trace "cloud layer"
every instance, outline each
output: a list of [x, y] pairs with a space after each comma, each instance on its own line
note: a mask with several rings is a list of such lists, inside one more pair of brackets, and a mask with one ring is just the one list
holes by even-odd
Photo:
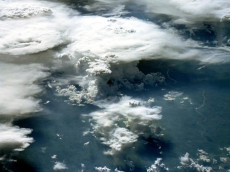
[[39, 111], [40, 110], [39, 101], [33, 97], [43, 90], [35, 83], [38, 81], [48, 76], [48, 73], [44, 72], [45, 68], [38, 64], [22, 65], [9, 64], [5, 63], [0, 63], [0, 81], [1, 79], [0, 88], [0, 92], [1, 96], [0, 101], [0, 115], [12, 115], [19, 116], [21, 115]]

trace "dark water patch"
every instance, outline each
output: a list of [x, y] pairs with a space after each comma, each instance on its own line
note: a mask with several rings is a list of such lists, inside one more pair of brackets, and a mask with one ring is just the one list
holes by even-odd
[[230, 70], [229, 72], [230, 65], [229, 63], [225, 64], [203, 64], [199, 62], [186, 60], [187, 61], [177, 60], [150, 60], [148, 61], [140, 61], [138, 65], [138, 68], [145, 74], [153, 72], [161, 72], [166, 78], [168, 83], [174, 85], [178, 83], [179, 81], [179, 84], [187, 84], [194, 83], [199, 84], [197, 83], [205, 84], [203, 83], [210, 84], [214, 84], [227, 87], [230, 83]]
[[0, 162], [0, 171], [3, 172], [20, 172], [24, 171], [33, 172], [38, 172], [33, 166], [23, 159], [17, 156], [12, 160], [15, 162], [10, 162], [10, 160], [8, 161]]

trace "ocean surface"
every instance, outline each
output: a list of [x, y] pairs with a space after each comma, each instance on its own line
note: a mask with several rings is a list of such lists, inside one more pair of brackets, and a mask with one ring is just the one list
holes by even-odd
[[0, 0], [0, 172], [50, 172], [55, 171], [78, 172], [194, 172], [230, 172], [230, 9], [230, 0], [204, 0], [200, 1], [180, 0], [54, 0]]

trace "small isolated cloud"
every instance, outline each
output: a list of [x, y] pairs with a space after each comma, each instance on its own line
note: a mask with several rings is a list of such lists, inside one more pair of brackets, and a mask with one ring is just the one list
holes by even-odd
[[64, 170], [68, 169], [66, 165], [67, 164], [65, 164], [61, 162], [55, 162], [55, 164], [53, 168], [55, 171]]
[[111, 169], [110, 169], [105, 166], [103, 167], [95, 167], [95, 170], [98, 172], [111, 172]]

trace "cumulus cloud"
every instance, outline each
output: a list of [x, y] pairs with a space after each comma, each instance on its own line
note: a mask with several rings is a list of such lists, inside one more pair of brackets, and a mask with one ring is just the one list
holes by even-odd
[[[63, 50], [57, 53], [58, 57], [63, 58], [68, 57], [75, 66], [77, 75], [74, 80], [74, 85], [70, 85], [66, 88], [57, 87], [58, 94], [66, 96], [72, 101], [80, 103], [84, 100], [88, 103], [92, 103], [98, 95], [115, 91], [122, 87], [133, 89], [142, 89], [147, 85], [151, 86], [164, 81], [164, 76], [158, 73], [147, 74], [141, 73], [136, 66], [139, 60], [166, 59], [172, 59], [183, 60], [187, 59], [198, 60], [207, 63], [224, 61], [229, 55], [216, 50], [210, 53], [210, 48], [206, 51], [195, 49], [200, 47], [198, 43], [190, 40], [185, 40], [178, 36], [173, 30], [165, 29], [151, 22], [141, 20], [133, 17], [118, 18], [126, 13], [125, 6], [131, 1], [114, 1], [96, 0], [110, 11], [103, 16], [80, 16], [69, 8], [57, 3], [42, 1], [1, 1], [0, 8], [0, 54], [18, 55], [33, 54], [48, 50], [63, 44], [67, 44]], [[156, 122], [161, 119], [161, 107], [148, 107], [140, 100], [136, 100], [129, 97], [123, 97], [120, 101], [104, 102], [93, 102], [102, 109], [90, 114], [94, 123], [93, 130], [100, 141], [109, 147], [108, 153], [113, 154], [137, 141], [141, 137], [157, 137], [161, 135], [157, 126]], [[40, 111], [39, 100], [34, 97], [43, 90], [35, 83], [48, 76], [43, 66], [38, 64], [21, 65], [0, 63], [0, 115], [22, 115]], [[144, 0], [147, 13], [164, 14], [171, 17], [174, 23], [188, 24], [205, 21], [216, 21], [228, 19], [229, 2], [225, 0], [217, 0], [213, 3], [211, 0], [195, 1], [182, 0], [157, 1]], [[0, 136], [0, 145], [16, 142], [18, 146], [12, 146], [14, 150], [24, 149], [33, 141], [27, 137], [31, 130], [14, 127], [10, 125], [1, 124], [3, 127], [2, 132], [7, 130], [15, 136], [15, 140], [4, 135]], [[65, 164], [56, 161], [54, 170], [66, 169]], [[170, 93], [165, 98], [174, 99], [179, 95]], [[83, 7], [90, 10], [99, 7], [95, 4], [91, 6]]]
[[14, 126], [7, 124], [0, 124], [0, 149], [1, 151], [6, 150], [12, 150], [12, 149], [16, 151], [21, 151], [23, 150], [27, 147], [33, 142], [33, 138], [27, 136], [33, 131], [30, 129], [20, 128], [16, 126]]
[[65, 23], [62, 19], [63, 18], [61, 10], [64, 7], [60, 4], [60, 8], [57, 4], [44, 2], [45, 3], [40, 3], [37, 1], [23, 1], [19, 2], [15, 1], [1, 1], [0, 10], [1, 8], [0, 19], [0, 38], [1, 36], [0, 45], [0, 53], [16, 55], [35, 53], [47, 50], [54, 47], [59, 45], [65, 42], [64, 37]]
[[179, 169], [185, 171], [190, 171], [207, 172], [218, 171], [222, 171], [226, 170], [229, 165], [230, 161], [228, 151], [227, 153], [226, 148], [219, 148], [219, 150], [218, 155], [213, 153], [209, 153], [201, 149], [198, 149], [196, 155], [196, 157], [191, 157], [189, 153], [188, 152], [184, 155], [179, 158], [180, 160], [180, 166], [176, 167]]
[[147, 172], [165, 172], [169, 171], [169, 168], [165, 167], [165, 165], [166, 164], [162, 163], [162, 158], [157, 158], [157, 159], [152, 166], [147, 169]]
[[1, 94], [0, 101], [0, 115], [11, 115], [18, 116], [32, 112], [36, 112], [40, 110], [39, 101], [33, 97], [43, 90], [35, 83], [39, 80], [43, 79], [49, 75], [45, 72], [45, 68], [39, 64], [21, 65], [2, 63], [0, 63], [0, 96]]
[[[162, 29], [158, 26], [152, 23], [143, 21], [135, 18], [110, 18], [95, 16], [76, 16], [69, 32], [71, 35], [71, 42], [59, 55], [59, 57], [64, 58], [68, 57], [75, 65], [79, 76], [77, 83], [82, 89], [78, 90], [71, 85], [66, 88], [62, 89], [58, 86], [57, 90], [60, 95], [69, 96], [71, 100], [75, 99], [78, 104], [83, 100], [91, 102], [99, 95], [106, 92], [108, 90], [114, 90], [122, 85], [122, 86], [141, 90], [146, 85], [153, 85], [160, 81], [164, 81], [163, 77], [158, 74], [148, 74], [146, 76], [137, 69], [136, 65], [139, 60], [148, 59], [170, 58], [171, 59], [185, 59], [194, 57], [197, 51], [193, 50], [189, 50], [186, 46], [192, 43], [189, 41], [183, 41], [174, 34]], [[133, 83], [136, 80], [140, 81], [138, 85]]]
[[102, 101], [96, 103], [102, 110], [97, 111], [90, 114], [93, 120], [93, 129], [98, 139], [104, 144], [111, 148], [105, 153], [112, 154], [116, 153], [120, 151], [125, 147], [137, 141], [138, 137], [142, 136], [146, 138], [153, 137], [160, 137], [161, 135], [159, 128], [156, 123], [161, 119], [161, 107], [147, 107], [143, 101], [130, 98], [131, 97], [122, 97], [120, 101], [116, 103], [111, 103]]
[[66, 165], [64, 163], [60, 162], [55, 162], [55, 164], [53, 168], [55, 171], [60, 171], [68, 169]]
[[[136, 67], [137, 62], [141, 60], [164, 59], [191, 60], [197, 60], [203, 63], [216, 63], [229, 61], [229, 53], [218, 49], [204, 49], [199, 43], [189, 40], [185, 40], [180, 37], [172, 30], [163, 29], [154, 23], [145, 21], [132, 17], [127, 18], [94, 16], [76, 16], [71, 19], [73, 21], [69, 29], [69, 36], [70, 42], [67, 47], [62, 50], [58, 55], [61, 58], [69, 58], [76, 68], [77, 76], [76, 84], [81, 88], [77, 88], [73, 85], [70, 85], [65, 88], [58, 87], [57, 90], [59, 95], [69, 96], [70, 101], [79, 103], [86, 102], [90, 103], [94, 101], [97, 96], [102, 94], [106, 95], [108, 91], [112, 92], [121, 86], [132, 89], [142, 89], [148, 84], [152, 85], [156, 84], [156, 77], [158, 81], [163, 81], [163, 77], [157, 74], [149, 74], [145, 75], [139, 71]], [[140, 84], [134, 84], [136, 80]], [[115, 3], [113, 0], [111, 3]]]
[[[102, 68], [100, 71], [92, 72], [96, 70], [92, 65], [90, 68], [88, 63], [91, 63], [84, 59], [89, 59], [87, 58], [80, 58], [76, 65], [77, 72], [76, 76], [72, 78], [68, 78], [68, 82], [62, 80], [54, 83], [55, 84], [59, 83], [59, 85], [55, 88], [59, 96], [64, 96], [68, 97], [69, 101], [73, 104], [77, 103], [78, 104], [87, 102], [88, 103], [94, 103], [94, 101], [102, 98], [107, 96], [118, 95], [119, 89], [125, 89], [138, 91], [146, 89], [150, 87], [155, 87], [164, 83], [165, 82], [165, 78], [160, 72], [154, 73], [145, 74], [138, 69], [136, 62], [132, 63], [115, 63], [109, 64], [109, 71], [103, 70], [103, 66], [104, 65], [100, 65]], [[76, 83], [80, 87], [75, 87], [77, 86], [68, 83]], [[62, 86], [66, 84], [68, 86]]]
[[201, 165], [203, 164], [198, 164], [200, 163], [196, 160], [193, 160], [193, 159], [189, 157], [189, 153], [186, 153], [184, 156], [180, 157], [180, 160], [181, 166], [177, 167], [180, 169], [195, 170], [199, 172], [211, 172], [213, 170], [212, 167]]
[[29, 18], [39, 16], [48, 15], [52, 14], [52, 13], [51, 9], [47, 8], [48, 7], [37, 6], [34, 4], [30, 2], [25, 3], [11, 2], [11, 3], [7, 1], [1, 1], [0, 8], [2, 9], [0, 13], [0, 19], [4, 20], [5, 19], [16, 19]]
[[[64, 90], [58, 89], [59, 94], [71, 97], [71, 99], [76, 99], [78, 103], [84, 99], [90, 102], [100, 93], [100, 86], [105, 74], [108, 76], [105, 78], [109, 80], [109, 75], [114, 73], [114, 70], [110, 68], [113, 64], [130, 63], [144, 59], [157, 59], [161, 58], [176, 59], [196, 59], [207, 62], [212, 62], [213, 59], [223, 60], [223, 58], [217, 58], [215, 54], [213, 55], [202, 53], [197, 50], [191, 49], [190, 46], [197, 46], [197, 44], [188, 40], [186, 41], [179, 37], [172, 31], [164, 30], [155, 24], [134, 18], [103, 17], [95, 16], [79, 16], [78, 12], [74, 12], [69, 8], [57, 3], [33, 1], [23, 1], [19, 2], [13, 1], [3, 1], [0, 6], [1, 10], [0, 33], [0, 53], [17, 55], [35, 53], [47, 50], [63, 43], [69, 43], [67, 47], [62, 52], [57, 54], [60, 57], [68, 57], [76, 64], [76, 68], [79, 72], [81, 76], [78, 83], [81, 87], [81, 91], [72, 89], [72, 86]], [[112, 6], [118, 2], [110, 1], [108, 2], [102, 1], [96, 3], [108, 4], [105, 6]], [[154, 80], [154, 76], [149, 75], [143, 78], [143, 81], [147, 81]], [[122, 85], [132, 86], [128, 82]], [[144, 84], [138, 86], [140, 90]], [[124, 2], [129, 4], [129, 1]]]
[[95, 167], [95, 170], [98, 172], [111, 172], [111, 169], [110, 169], [105, 166], [103, 167]]

